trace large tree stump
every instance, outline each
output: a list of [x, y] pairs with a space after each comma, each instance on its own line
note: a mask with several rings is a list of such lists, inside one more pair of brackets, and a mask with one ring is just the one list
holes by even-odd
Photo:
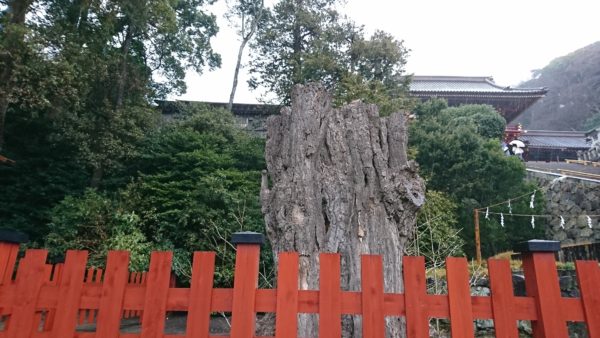
[[[360, 254], [383, 255], [386, 292], [402, 292], [402, 257], [407, 240], [413, 233], [418, 208], [424, 203], [424, 182], [416, 173], [416, 164], [406, 159], [407, 136], [403, 114], [397, 113], [381, 119], [376, 106], [358, 102], [339, 108], [332, 108], [332, 97], [319, 85], [311, 84], [304, 86], [297, 86], [293, 89], [291, 108], [283, 108], [280, 115], [268, 117], [267, 128], [266, 159], [269, 178], [264, 172], [261, 196], [268, 237], [275, 252], [295, 251], [300, 253], [299, 289], [319, 289], [319, 252], [340, 253], [342, 258], [342, 288], [346, 290], [360, 290]], [[299, 320], [299, 336], [314, 336], [319, 331], [316, 316], [304, 315]], [[344, 337], [362, 337], [361, 321], [358, 316], [348, 316], [343, 323]], [[404, 332], [398, 318], [388, 320], [388, 337], [404, 337]]]

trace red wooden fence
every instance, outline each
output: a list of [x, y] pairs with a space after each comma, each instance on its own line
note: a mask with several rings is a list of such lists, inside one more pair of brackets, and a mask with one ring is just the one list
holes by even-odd
[[[110, 251], [102, 278], [86, 277], [87, 252], [68, 251], [60, 276], [55, 282], [49, 278], [45, 250], [28, 250], [20, 261], [14, 279], [13, 272], [17, 255], [17, 246], [0, 242], [0, 312], [5, 318], [0, 337], [79, 337], [93, 338], [208, 337], [211, 312], [232, 312], [230, 338], [247, 338], [255, 336], [255, 318], [257, 312], [277, 312], [275, 338], [296, 337], [298, 313], [319, 314], [319, 332], [314, 333], [315, 337], [341, 337], [341, 314], [361, 315], [363, 319], [363, 338], [385, 338], [385, 316], [405, 316], [409, 337], [429, 337], [429, 318], [450, 318], [452, 337], [473, 337], [473, 319], [494, 319], [496, 337], [518, 337], [517, 320], [531, 320], [535, 337], [568, 337], [566, 321], [586, 322], [590, 338], [600, 336], [600, 270], [596, 261], [578, 261], [576, 265], [581, 298], [561, 298], [553, 252], [529, 252], [523, 254], [527, 297], [514, 297], [509, 261], [492, 259], [488, 261], [492, 293], [490, 297], [471, 296], [466, 258], [447, 258], [448, 295], [427, 294], [424, 257], [403, 257], [405, 293], [384, 293], [382, 259], [377, 255], [362, 255], [362, 291], [344, 291], [340, 289], [340, 255], [324, 253], [320, 255], [320, 290], [298, 290], [298, 253], [283, 253], [279, 255], [278, 289], [257, 289], [257, 279], [260, 248], [258, 244], [237, 244], [234, 287], [230, 289], [213, 288], [215, 254], [211, 252], [194, 252], [191, 284], [189, 288], [170, 287], [172, 252], [153, 252], [145, 284], [131, 284], [128, 270], [129, 256], [127, 252]], [[167, 311], [188, 311], [186, 334], [182, 335], [164, 335]], [[141, 333], [137, 334], [119, 333], [124, 311], [142, 311]], [[96, 332], [76, 332], [82, 309], [93, 310], [96, 324]], [[52, 317], [39, 313], [54, 313]]]
[[[87, 271], [84, 283], [88, 286], [102, 286], [103, 271], [105, 270], [97, 268], [89, 268]], [[80, 308], [79, 315], [78, 325], [91, 324], [95, 323], [95, 320], [97, 316], [98, 310], [94, 308]], [[128, 286], [133, 287], [137, 286], [142, 287], [146, 285], [146, 280], [147, 272], [129, 272]], [[142, 310], [124, 310], [122, 318], [126, 319], [131, 318], [142, 318]], [[173, 280], [171, 280], [170, 286], [175, 287]], [[47, 320], [48, 324], [53, 320]]]

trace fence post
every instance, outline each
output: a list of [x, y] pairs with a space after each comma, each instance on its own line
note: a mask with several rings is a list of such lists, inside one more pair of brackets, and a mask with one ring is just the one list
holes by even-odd
[[4, 229], [0, 229], [0, 285], [7, 283], [11, 281], [15, 266], [20, 244], [23, 243], [27, 243], [29, 239], [26, 234], [14, 230]]
[[231, 338], [252, 338], [255, 334], [255, 300], [258, 281], [260, 247], [263, 243], [264, 239], [262, 234], [253, 232], [238, 232], [233, 234], [232, 239], [232, 243], [237, 247], [234, 277], [234, 282], [232, 312]]
[[560, 242], [556, 241], [536, 240], [529, 241], [520, 243], [515, 247], [514, 251], [522, 253], [526, 292], [528, 297], [533, 297], [535, 301], [537, 316], [537, 320], [532, 322], [533, 338], [550, 337], [568, 337], [566, 322], [562, 313], [561, 300], [561, 294], [555, 260], [555, 253], [560, 250]]

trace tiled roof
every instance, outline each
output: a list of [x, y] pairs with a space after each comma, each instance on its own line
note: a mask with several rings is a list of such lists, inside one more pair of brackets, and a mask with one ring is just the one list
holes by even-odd
[[521, 135], [519, 139], [526, 143], [531, 148], [559, 148], [564, 149], [568, 148], [573, 149], [590, 149], [591, 143], [587, 141], [584, 132], [554, 131], [541, 131], [531, 130]]
[[471, 93], [490, 94], [515, 94], [519, 95], [528, 94], [538, 96], [544, 95], [547, 91], [547, 88], [517, 88], [505, 87], [495, 84], [492, 77], [471, 77], [449, 76], [413, 76], [410, 85], [410, 92], [414, 94], [419, 93], [458, 93], [467, 94]]

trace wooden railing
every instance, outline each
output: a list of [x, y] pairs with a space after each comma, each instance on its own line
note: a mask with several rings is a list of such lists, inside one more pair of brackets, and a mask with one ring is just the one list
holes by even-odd
[[[323, 253], [320, 257], [320, 290], [298, 290], [298, 267], [299, 257], [297, 253], [280, 253], [278, 261], [277, 289], [257, 289], [260, 246], [256, 234], [238, 234], [234, 285], [232, 289], [213, 288], [215, 257], [213, 252], [194, 252], [191, 283], [189, 288], [170, 287], [172, 252], [153, 252], [145, 284], [129, 284], [129, 253], [121, 251], [110, 251], [102, 278], [89, 282], [85, 281], [87, 253], [83, 251], [68, 251], [61, 276], [55, 284], [47, 276], [47, 252], [43, 250], [28, 250], [19, 262], [15, 278], [13, 272], [17, 258], [17, 244], [0, 242], [0, 314], [4, 316], [4, 325], [0, 337], [100, 337], [104, 338], [121, 337], [201, 337], [208, 338], [212, 312], [231, 312], [230, 338], [254, 338], [256, 313], [276, 313], [275, 337], [296, 337], [298, 313], [319, 314], [319, 332], [314, 332], [313, 337], [341, 337], [341, 315], [346, 314], [362, 316], [364, 338], [385, 338], [385, 316], [402, 316], [406, 318], [408, 337], [429, 337], [429, 318], [450, 318], [452, 337], [474, 337], [473, 319], [493, 319], [496, 337], [518, 337], [517, 320], [531, 320], [535, 337], [568, 337], [567, 322], [585, 322], [590, 337], [600, 337], [600, 272], [596, 261], [580, 261], [576, 263], [581, 298], [565, 298], [561, 296], [554, 257], [556, 242], [529, 242], [522, 248], [527, 297], [514, 297], [510, 266], [507, 260], [488, 260], [492, 296], [471, 296], [467, 259], [450, 257], [446, 260], [448, 295], [433, 295], [426, 292], [426, 277], [423, 257], [404, 257], [403, 264], [405, 292], [401, 293], [384, 293], [382, 260], [378, 255], [362, 255], [361, 291], [343, 291], [340, 287], [340, 258], [338, 254]], [[184, 335], [165, 335], [165, 316], [168, 311], [187, 311], [186, 331]], [[124, 311], [142, 311], [141, 331], [137, 334], [120, 334], [120, 326]], [[82, 309], [95, 311], [95, 332], [76, 332]]]

